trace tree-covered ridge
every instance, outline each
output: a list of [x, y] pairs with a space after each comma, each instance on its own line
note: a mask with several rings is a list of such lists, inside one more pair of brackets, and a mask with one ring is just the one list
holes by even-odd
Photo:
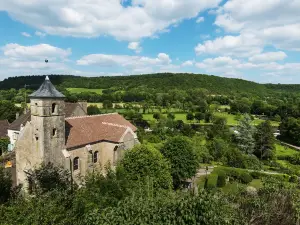
[[[180, 74], [162, 73], [160, 74], [139, 75], [127, 76], [117, 76], [111, 77], [107, 76], [103, 77], [84, 77], [65, 75], [50, 75], [51, 82], [55, 85], [58, 85], [63, 88], [92, 88], [107, 89], [113, 87], [124, 89], [130, 89], [143, 86], [149, 88], [153, 88], [160, 91], [165, 91], [171, 89], [180, 89], [182, 90], [200, 88], [204, 88], [212, 93], [219, 94], [228, 94], [238, 92], [261, 93], [265, 92], [266, 88], [264, 85], [239, 79], [226, 78], [201, 74]], [[13, 88], [18, 89], [23, 88], [25, 84], [30, 86], [27, 88], [35, 89], [44, 81], [44, 75], [38, 76], [24, 76], [7, 78], [0, 83], [0, 89], [8, 89]]]

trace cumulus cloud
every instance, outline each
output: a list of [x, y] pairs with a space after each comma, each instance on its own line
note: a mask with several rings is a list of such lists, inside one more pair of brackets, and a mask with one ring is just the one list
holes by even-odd
[[285, 52], [280, 51], [278, 52], [268, 52], [256, 55], [253, 56], [249, 58], [249, 61], [252, 62], [272, 62], [277, 61], [284, 60], [287, 56]]
[[208, 40], [203, 43], [204, 44], [199, 44], [195, 47], [195, 51], [198, 55], [207, 53], [205, 54], [223, 55], [232, 56], [247, 57], [262, 52], [264, 44], [262, 40], [259, 39], [254, 35], [247, 33], [246, 33], [236, 36], [226, 36], [217, 38], [214, 40]]
[[125, 67], [131, 67], [133, 68], [155, 66], [162, 65], [166, 65], [171, 63], [171, 59], [170, 58], [167, 54], [163, 53], [159, 53], [157, 57], [155, 58], [146, 57], [140, 56], [118, 55], [95, 54], [87, 55], [82, 57], [81, 59], [77, 60], [77, 64], [83, 66], [94, 65], [108, 67], [118, 66]]
[[58, 58], [65, 59], [70, 55], [71, 55], [71, 49], [63, 49], [47, 44], [42, 44], [30, 46], [24, 46], [14, 43], [13, 43], [5, 45], [2, 49], [4, 55], [10, 58], [26, 60], [32, 60], [30, 59], [40, 60], [44, 60], [44, 58], [53, 59], [55, 59], [54, 60]]
[[31, 37], [31, 35], [30, 34], [26, 32], [23, 32], [20, 34], [26, 37]]
[[87, 1], [75, 0], [60, 0], [28, 1], [10, 0], [10, 1], [0, 1], [0, 11], [7, 11], [10, 16], [15, 19], [38, 29], [49, 34], [68, 36], [85, 37], [93, 37], [101, 35], [109, 35], [118, 39], [135, 41], [145, 37], [150, 37], [166, 29], [171, 25], [180, 23], [182, 20], [196, 17], [201, 12], [207, 9], [217, 7], [221, 0], [188, 0], [184, 1], [180, 0], [163, 0], [159, 1], [147, 0], [132, 0], [130, 6], [125, 6], [118, 0], [91, 0]]
[[229, 32], [250, 32], [258, 38], [262, 39], [265, 43], [273, 45], [277, 48], [298, 51], [300, 51], [299, 47], [300, 43], [299, 35], [300, 35], [300, 0], [269, 0], [265, 1], [255, 0], [250, 1], [236, 0], [228, 0], [225, 4], [218, 9], [215, 24]]
[[142, 51], [142, 47], [141, 47], [139, 42], [131, 42], [128, 44], [128, 48], [135, 51], [136, 53], [140, 53]]
[[275, 62], [270, 62], [262, 60], [259, 60], [255, 62], [247, 62], [249, 61], [235, 59], [228, 56], [223, 56], [225, 57], [208, 58], [196, 63], [195, 66], [206, 73], [211, 73], [223, 76], [229, 76], [229, 74], [239, 77], [243, 74], [247, 73], [249, 70], [258, 74], [274, 74], [288, 76], [294, 76], [300, 73], [300, 63], [282, 63], [282, 64]]
[[194, 65], [194, 61], [190, 60], [186, 60], [188, 61], [183, 62], [181, 66], [185, 67], [188, 66], [193, 66]]
[[[28, 46], [24, 46], [14, 43], [10, 43], [0, 48], [0, 57], [1, 73], [5, 73], [5, 76], [11, 75], [32, 74], [59, 73], [64, 73], [71, 70], [67, 67], [66, 62], [71, 54], [71, 49], [63, 49], [53, 46], [47, 44], [43, 44]], [[44, 62], [45, 58], [49, 59], [49, 64]]]

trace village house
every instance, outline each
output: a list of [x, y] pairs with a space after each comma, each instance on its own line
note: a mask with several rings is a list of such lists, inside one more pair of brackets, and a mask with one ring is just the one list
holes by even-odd
[[45, 81], [37, 91], [30, 95], [30, 117], [25, 115], [22, 123], [15, 121], [15, 129], [19, 132], [14, 144], [14, 149], [16, 157], [16, 180], [17, 184], [23, 184], [24, 190], [28, 187], [27, 176], [37, 167], [44, 163], [52, 163], [57, 166], [70, 170], [74, 180], [78, 182], [80, 177], [84, 176], [90, 171], [101, 168], [109, 163], [113, 168], [126, 150], [132, 148], [138, 141], [136, 133], [137, 128], [120, 115], [116, 113], [88, 116], [85, 111], [86, 107], [79, 103], [80, 108], [84, 109], [85, 115], [78, 115], [73, 109], [71, 114], [67, 111], [68, 105], [64, 100], [65, 96], [61, 93], [53, 86], [48, 77], [46, 77]]

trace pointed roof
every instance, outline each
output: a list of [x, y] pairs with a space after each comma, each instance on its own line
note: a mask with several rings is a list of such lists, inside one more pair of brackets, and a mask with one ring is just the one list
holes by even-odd
[[49, 78], [47, 75], [45, 80], [38, 90], [33, 93], [34, 94], [29, 95], [30, 98], [65, 98], [65, 96], [56, 89], [49, 79]]

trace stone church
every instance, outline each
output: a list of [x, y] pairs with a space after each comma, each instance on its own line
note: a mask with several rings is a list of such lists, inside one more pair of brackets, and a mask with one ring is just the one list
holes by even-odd
[[85, 112], [78, 116], [81, 112], [72, 111], [76, 116], [66, 113], [66, 108], [67, 104], [64, 100], [65, 96], [56, 89], [47, 76], [44, 82], [37, 91], [30, 95], [30, 116], [24, 116], [25, 123], [19, 131], [18, 124], [20, 123], [15, 122], [16, 128], [19, 133], [14, 145], [16, 157], [16, 176], [17, 184], [23, 184], [24, 188], [28, 187], [27, 179], [27, 175], [31, 173], [34, 168], [39, 167], [42, 163], [46, 163], [50, 162], [57, 166], [70, 170], [74, 180], [78, 182], [80, 177], [84, 176], [90, 171], [101, 168], [109, 162], [114, 167], [122, 155], [124, 151], [131, 148], [138, 143], [136, 132], [137, 128], [120, 115], [116, 113], [88, 116], [86, 113], [86, 106], [79, 105]]

